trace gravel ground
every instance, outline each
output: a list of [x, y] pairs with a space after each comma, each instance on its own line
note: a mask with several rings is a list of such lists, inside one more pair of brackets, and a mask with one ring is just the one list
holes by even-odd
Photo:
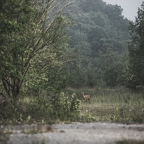
[[[42, 126], [38, 128], [38, 126], [36, 125], [28, 125], [16, 126], [5, 128], [5, 132], [11, 129], [13, 129], [8, 141], [7, 140], [6, 144], [114, 144], [117, 142], [116, 141], [128, 139], [139, 140], [144, 140], [144, 125], [128, 125], [112, 123], [84, 123], [74, 122], [76, 123], [66, 124], [59, 124], [51, 125], [52, 129], [47, 126]], [[38, 130], [42, 132], [43, 133], [38, 133], [28, 134], [31, 130], [35, 130], [33, 129]], [[25, 129], [26, 130], [28, 131], [24, 133]]]

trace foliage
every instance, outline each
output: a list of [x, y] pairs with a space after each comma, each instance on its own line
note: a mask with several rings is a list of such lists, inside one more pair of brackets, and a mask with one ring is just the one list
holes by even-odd
[[[143, 114], [143, 95], [140, 93], [133, 93], [125, 89], [116, 89], [117, 86], [126, 86], [143, 88], [144, 81], [143, 76], [143, 10], [144, 2], [139, 10], [136, 22], [131, 22], [131, 33], [132, 39], [129, 45], [129, 59], [130, 57], [129, 74], [128, 71], [128, 60], [127, 41], [129, 40], [128, 25], [129, 21], [122, 16], [122, 8], [116, 5], [115, 6], [107, 4], [101, 0], [78, 0], [71, 6], [66, 8], [70, 3], [63, 0], [59, 1], [55, 0], [46, 0], [45, 3], [37, 0], [24, 0], [10, 1], [0, 0], [0, 11], [1, 15], [0, 24], [0, 63], [1, 67], [0, 72], [0, 123], [46, 123], [52, 121], [81, 121], [85, 122], [96, 121], [109, 121], [129, 123], [144, 123]], [[80, 90], [89, 93], [92, 97], [92, 104], [81, 101]], [[73, 11], [73, 17], [75, 24], [72, 28], [68, 29], [71, 20], [66, 12]], [[84, 87], [92, 87], [96, 89], [73, 89], [67, 92], [61, 90], [68, 86], [77, 88]], [[70, 38], [69, 45], [66, 43], [68, 42], [67, 31]], [[115, 87], [115, 89], [103, 89], [107, 87]]]
[[132, 84], [128, 87], [135, 88], [138, 86], [143, 86], [144, 84], [144, 58], [143, 60], [144, 54], [144, 1], [141, 6], [142, 7], [138, 9], [137, 18], [136, 16], [135, 22], [131, 22], [130, 26], [131, 36], [131, 42], [129, 44], [129, 48], [130, 66], [129, 65], [130, 72], [130, 82]]
[[[47, 119], [54, 119], [52, 120], [56, 119], [63, 120], [67, 120], [71, 119], [70, 120], [74, 118], [74, 116], [77, 117], [78, 115], [78, 111], [80, 104], [79, 100], [75, 97], [73, 97], [70, 99], [68, 95], [64, 93], [60, 93], [62, 94], [54, 96], [48, 101], [47, 101], [44, 99], [39, 98], [35, 101], [34, 102], [32, 105], [33, 105], [31, 110], [30, 110], [32, 115], [34, 116], [32, 117], [35, 117], [35, 113], [33, 113], [34, 111], [38, 112], [37, 115], [43, 117], [43, 119], [45, 119], [45, 115], [47, 115]], [[43, 112], [43, 113], [40, 112], [44, 111]], [[73, 114], [73, 118], [72, 116]]]
[[10, 124], [11, 123], [21, 124], [26, 123], [38, 123], [43, 124], [58, 121], [75, 121], [79, 116], [79, 112], [80, 102], [74, 94], [71, 98], [67, 93], [62, 92], [61, 94], [57, 94], [55, 97], [55, 95], [48, 98], [46, 97], [38, 97], [36, 98], [28, 97], [28, 100], [22, 99], [15, 105], [9, 104], [9, 103], [1, 105], [0, 114], [0, 123]]
[[[56, 6], [57, 1], [45, 1], [45, 3], [41, 1], [21, 0], [7, 2], [7, 1], [2, 0], [0, 12], [2, 16], [0, 22], [0, 56], [1, 58], [0, 63], [1, 67], [0, 74], [0, 81], [2, 84], [4, 92], [9, 98], [15, 100], [15, 101], [19, 98], [21, 90], [26, 90], [30, 87], [31, 88], [36, 85], [42, 85], [46, 82], [47, 83], [56, 75], [62, 74], [54, 71], [62, 71], [64, 61], [66, 60], [65, 53], [65, 45], [67, 40], [66, 33], [66, 24], [69, 22], [61, 14], [62, 9], [67, 5], [62, 1]], [[53, 79], [57, 81], [54, 83], [59, 83], [62, 80]], [[49, 84], [44, 85], [49, 87]]]
[[[1, 122], [20, 123], [27, 123], [36, 121], [44, 122], [50, 119], [58, 119], [62, 120], [67, 119], [71, 119], [72, 114], [74, 119], [78, 115], [79, 101], [75, 98], [69, 100], [68, 96], [63, 95], [63, 96], [60, 95], [61, 91], [66, 85], [65, 66], [68, 59], [66, 54], [67, 40], [68, 40], [67, 33], [67, 29], [71, 22], [67, 15], [63, 11], [70, 3], [69, 1], [45, 0], [47, 1], [28, 0], [6, 1], [2, 0], [0, 3], [0, 11], [1, 15], [0, 24], [0, 63], [1, 67], [0, 72], [0, 89], [1, 93], [0, 102], [1, 109], [0, 110], [0, 116]], [[33, 96], [35, 101], [30, 101], [26, 104], [19, 101], [27, 95], [30, 100]], [[45, 94], [41, 93], [45, 92]]]
[[[48, 96], [42, 97], [26, 96], [19, 100], [19, 104], [15, 107], [9, 104], [7, 106], [5, 102], [5, 104], [1, 105], [0, 114], [0, 123], [5, 124], [21, 124], [28, 123], [26, 124], [37, 123], [42, 124], [63, 121], [70, 122], [74, 121], [87, 122], [106, 121], [131, 124], [134, 123], [139, 123], [144, 124], [144, 108], [143, 110], [144, 104], [144, 98], [143, 93], [135, 93], [128, 90], [122, 87], [120, 88], [112, 88], [114, 89], [102, 88], [98, 88], [92, 89], [87, 88], [79, 89], [68, 89], [64, 92], [59, 95], [47, 97]], [[87, 101], [83, 101], [81, 91], [82, 91], [86, 94], [90, 94], [91, 98], [91, 104]]]
[[115, 5], [109, 5], [101, 0], [79, 0], [75, 2], [72, 8], [74, 12], [73, 17], [75, 22], [74, 26], [69, 30], [69, 34], [70, 38], [68, 52], [72, 59], [72, 60], [68, 65], [68, 85], [72, 87], [83, 87], [87, 86], [91, 87], [98, 86], [108, 86], [112, 87], [126, 84], [124, 79], [127, 75], [128, 59], [127, 42], [130, 38], [128, 29], [129, 21], [122, 16], [122, 7]]

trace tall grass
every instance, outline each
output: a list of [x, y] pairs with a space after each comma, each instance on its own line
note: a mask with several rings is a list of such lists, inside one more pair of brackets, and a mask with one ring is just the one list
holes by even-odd
[[[63, 121], [71, 122], [72, 121], [90, 122], [95, 121], [115, 122], [126, 123], [144, 123], [144, 94], [141, 92], [132, 92], [124, 88], [120, 87], [111, 89], [107, 88], [94, 88], [92, 89], [88, 88], [74, 89], [70, 88], [65, 90], [58, 95], [53, 95], [49, 97], [45, 95], [37, 97], [38, 96], [32, 96], [24, 95], [15, 106], [8, 103], [4, 103], [1, 107], [0, 112], [0, 124], [3, 123], [41, 123], [39, 124]], [[81, 92], [91, 95], [91, 102], [83, 100]]]
[[[86, 122], [93, 121], [109, 121], [113, 122], [130, 123], [144, 123], [144, 94], [141, 92], [135, 92], [129, 91], [129, 90], [122, 87], [118, 87], [120, 88], [115, 88], [111, 89], [107, 88], [103, 89], [99, 88], [91, 89], [86, 88], [80, 89], [74, 89], [70, 91], [74, 91], [79, 99], [81, 99], [82, 101], [80, 109], [81, 110], [81, 114], [80, 116], [81, 121], [88, 121]], [[86, 94], [90, 94], [91, 96], [91, 103], [84, 101], [82, 99], [81, 92], [82, 91], [86, 92], [84, 93]]]

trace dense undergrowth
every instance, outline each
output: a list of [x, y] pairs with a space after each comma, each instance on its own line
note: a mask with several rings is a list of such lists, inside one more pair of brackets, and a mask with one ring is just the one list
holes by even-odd
[[28, 97], [29, 96], [24, 96], [16, 103], [5, 101], [5, 102], [1, 104], [0, 115], [0, 124], [29, 124], [34, 123], [41, 124], [52, 123], [62, 121], [70, 121], [68, 120], [74, 121], [76, 117], [80, 116], [79, 115], [79, 112], [80, 100], [79, 100], [74, 96], [70, 98], [68, 94], [63, 92], [59, 93], [61, 94], [57, 94], [52, 97], [51, 98], [46, 96], [36, 97], [32, 96]]
[[[68, 88], [59, 94], [54, 95], [52, 98], [48, 97], [45, 95], [37, 97], [31, 96], [24, 96], [19, 100], [17, 104], [5, 102], [1, 104], [0, 115], [0, 124], [25, 124], [25, 123], [29, 124], [34, 123], [45, 124], [64, 121], [67, 123], [74, 121], [87, 122], [95, 122], [97, 121], [125, 123], [129, 124], [132, 123], [144, 123], [144, 94], [141, 92], [132, 92], [124, 88], [116, 88], [112, 89], [104, 88], [95, 88], [91, 89], [87, 88], [77, 89]], [[91, 98], [91, 102], [82, 99], [82, 90], [86, 94], [90, 94]]]

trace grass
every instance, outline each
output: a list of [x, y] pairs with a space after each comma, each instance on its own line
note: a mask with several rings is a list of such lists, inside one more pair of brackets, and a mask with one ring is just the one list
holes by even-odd
[[[32, 97], [25, 96], [21, 98], [19, 102], [18, 109], [14, 109], [15, 111], [11, 113], [12, 108], [8, 105], [4, 108], [7, 108], [2, 112], [3, 116], [0, 121], [1, 124], [29, 124], [33, 123], [40, 124], [47, 124], [58, 123], [65, 120], [65, 123], [71, 123], [72, 121], [89, 122], [97, 121], [125, 123], [129, 124], [134, 123], [139, 123], [144, 124], [144, 94], [140, 92], [132, 92], [124, 88], [120, 87], [111, 89], [107, 88], [97, 88], [89, 89], [91, 88], [74, 89], [70, 89], [64, 90], [65, 96], [63, 100], [58, 103], [58, 106], [52, 107], [50, 102], [48, 101], [46, 96], [41, 99], [37, 100], [36, 97], [30, 96]], [[70, 114], [71, 110], [70, 106], [71, 106], [70, 100], [72, 95], [81, 101], [79, 109]], [[83, 92], [86, 94], [90, 94], [91, 98], [91, 103], [88, 101], [83, 101], [81, 92]], [[79, 105], [79, 101], [75, 100], [73, 104], [73, 110], [77, 109]], [[66, 98], [69, 97], [69, 99]]]
[[[80, 109], [81, 113], [81, 121], [87, 122], [96, 121], [106, 121], [124, 123], [128, 123], [126, 124], [135, 123], [144, 123], [144, 94], [139, 92], [140, 93], [135, 93], [123, 88], [107, 89], [109, 88], [103, 89], [97, 89], [99, 88], [93, 89], [88, 89], [84, 88], [86, 89], [80, 89], [74, 90], [78, 98], [82, 100]], [[84, 90], [85, 94], [90, 94], [91, 96], [91, 103], [90, 103], [87, 101], [83, 101], [80, 92]]]

